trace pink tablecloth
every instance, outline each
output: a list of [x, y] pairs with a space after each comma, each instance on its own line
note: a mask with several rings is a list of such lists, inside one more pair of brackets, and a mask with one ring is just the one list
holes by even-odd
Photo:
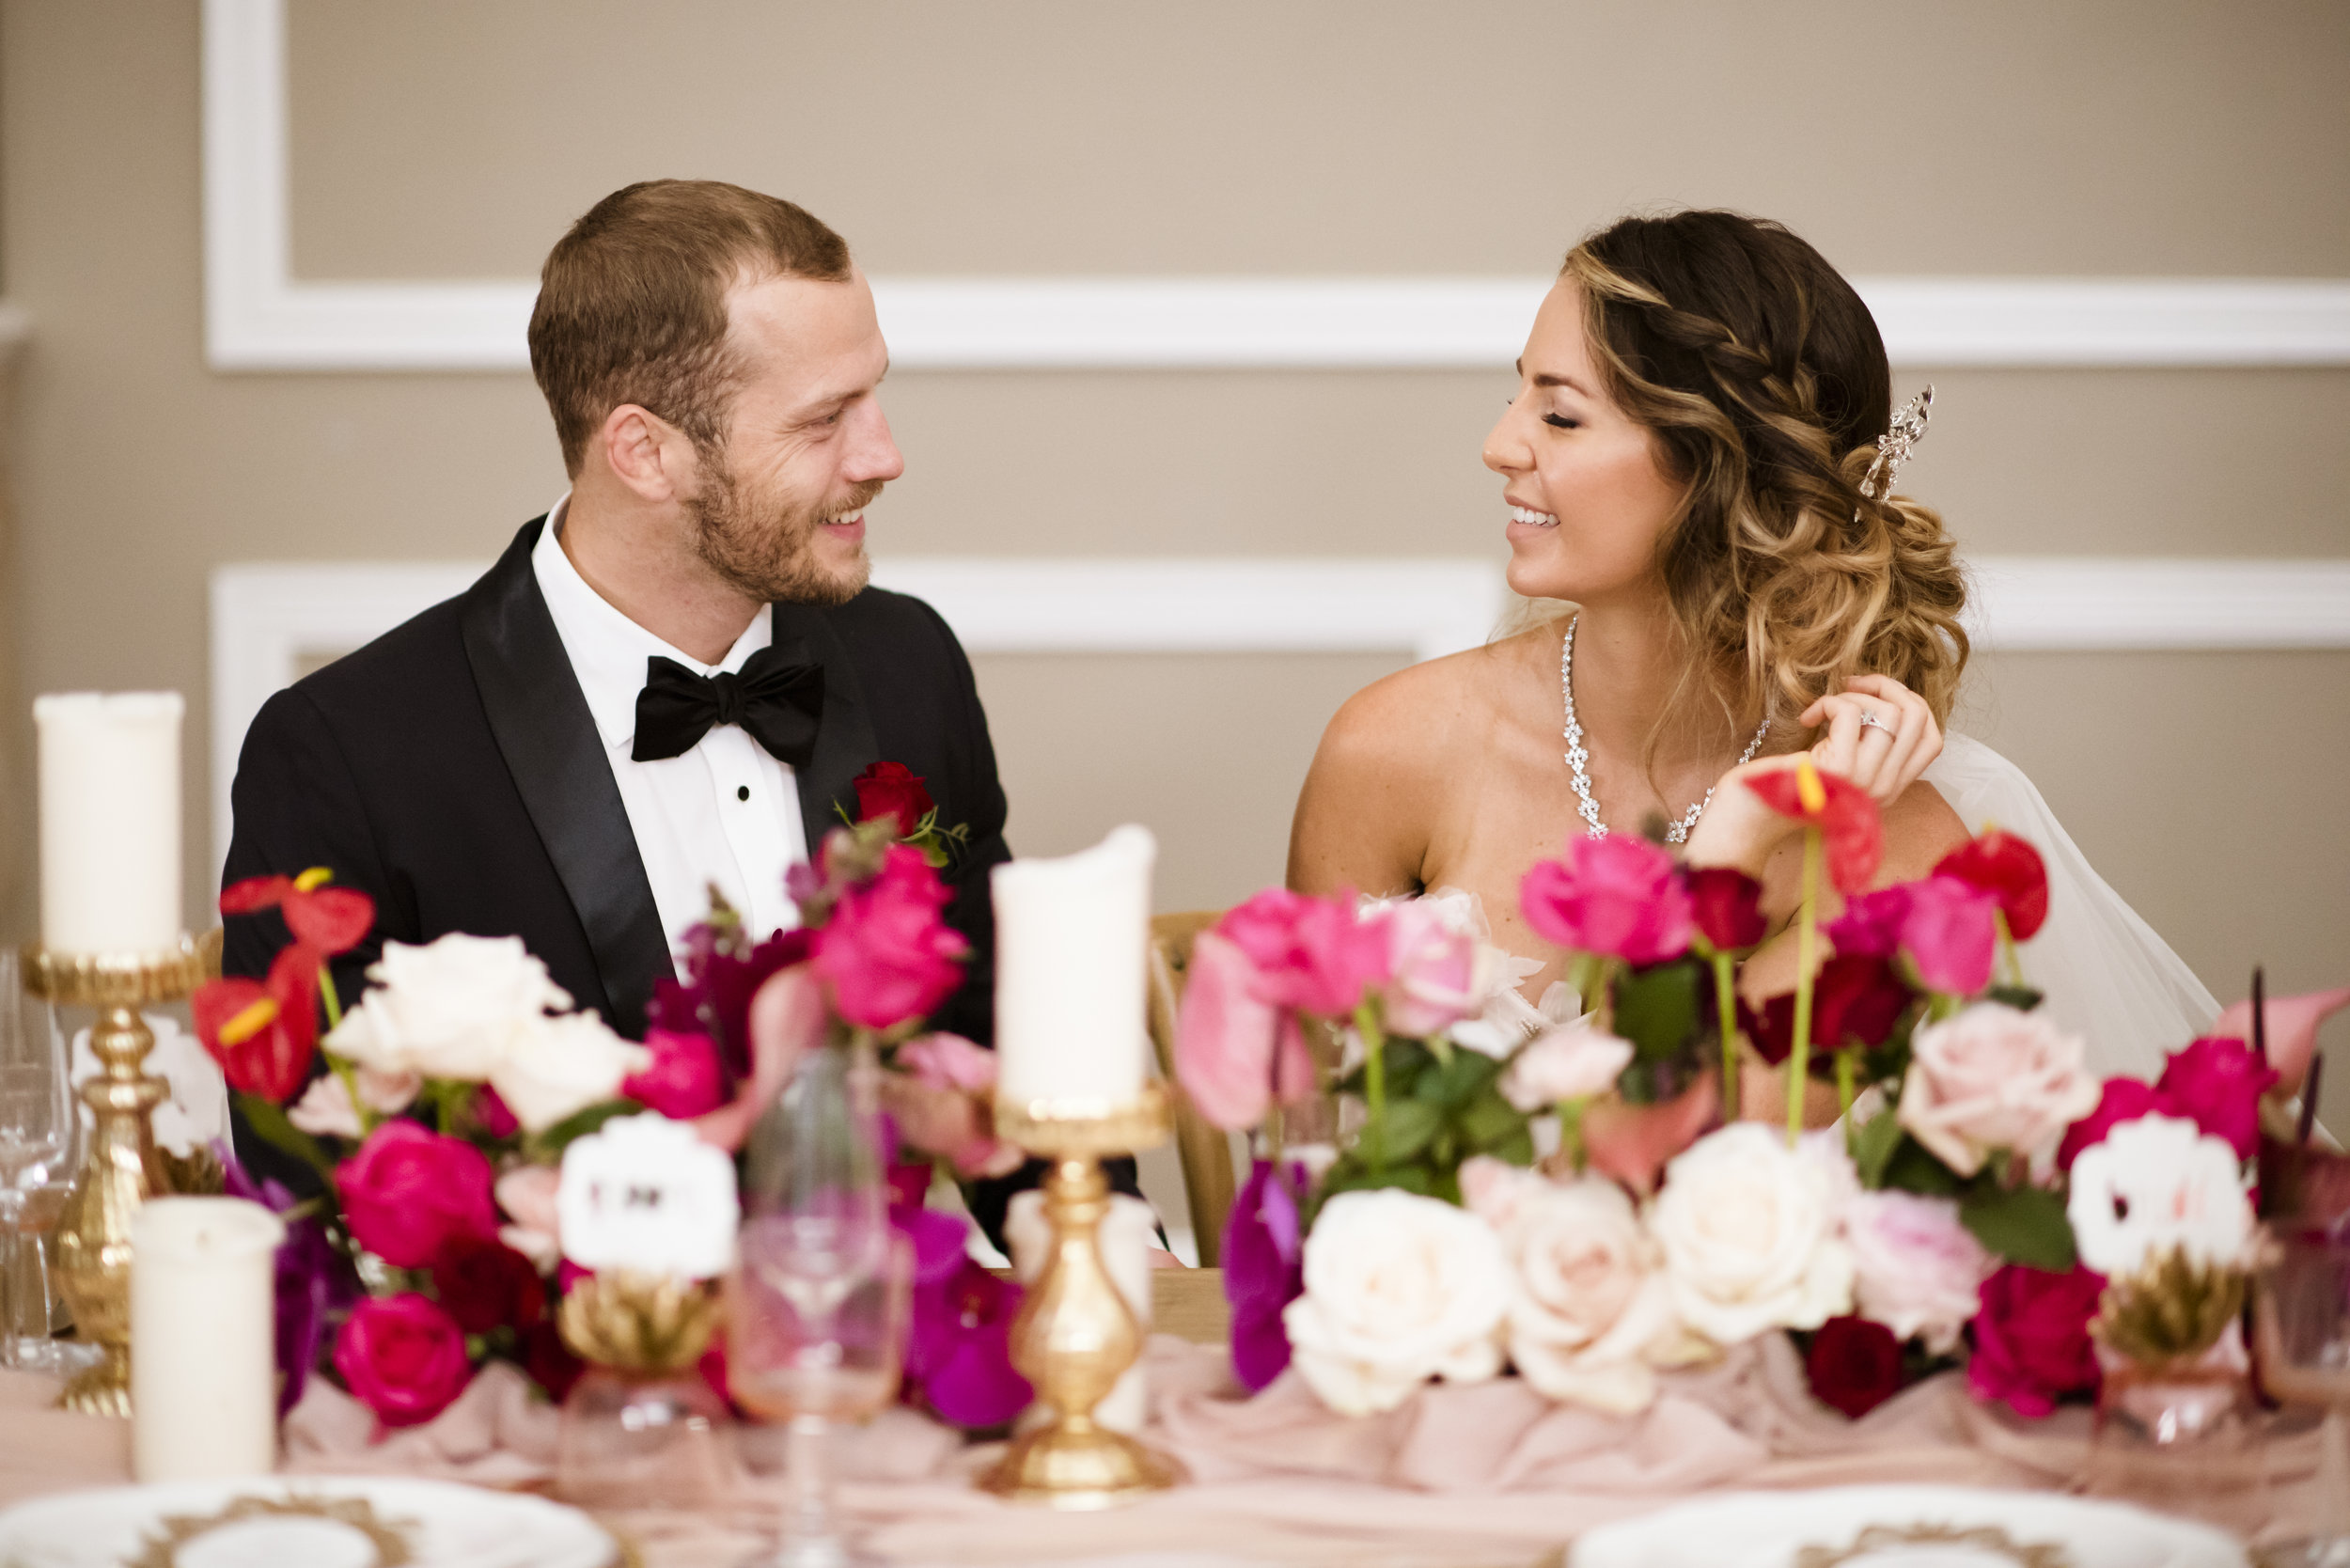
[[[1919, 1385], [1856, 1423], [1810, 1401], [1791, 1349], [1766, 1340], [1709, 1369], [1676, 1374], [1651, 1411], [1627, 1420], [1547, 1404], [1513, 1379], [1468, 1388], [1434, 1388], [1397, 1413], [1355, 1421], [1331, 1417], [1293, 1377], [1246, 1402], [1227, 1383], [1221, 1350], [1161, 1337], [1152, 1342], [1153, 1412], [1147, 1437], [1188, 1465], [1194, 1483], [1114, 1513], [1067, 1516], [1003, 1504], [969, 1487], [968, 1477], [993, 1456], [903, 1409], [840, 1437], [844, 1509], [867, 1545], [895, 1562], [990, 1564], [1136, 1558], [1161, 1564], [1259, 1563], [1489, 1568], [1550, 1560], [1579, 1530], [1710, 1489], [1904, 1482], [2058, 1488], [2076, 1485], [2090, 1458], [2086, 1412], [2066, 1411], [2045, 1423], [2018, 1423], [1974, 1405], [1953, 1376]], [[436, 1422], [377, 1441], [368, 1413], [321, 1380], [289, 1423], [286, 1464], [292, 1471], [428, 1475], [506, 1487], [541, 1487], [551, 1479], [556, 1418], [512, 1372], [494, 1369]], [[0, 1376], [0, 1501], [127, 1479], [127, 1435], [121, 1424], [47, 1410], [54, 1385], [25, 1376]], [[2204, 1505], [2234, 1510], [2236, 1529], [2274, 1535], [2304, 1529], [2313, 1504], [2314, 1438], [2306, 1432], [2282, 1434], [2195, 1466], [2192, 1488]], [[735, 1562], [762, 1538], [776, 1506], [770, 1483], [744, 1477], [728, 1504], [712, 1511], [608, 1515], [653, 1568]], [[2175, 1496], [2179, 1475], [2155, 1469], [2132, 1484], [2144, 1501]]]

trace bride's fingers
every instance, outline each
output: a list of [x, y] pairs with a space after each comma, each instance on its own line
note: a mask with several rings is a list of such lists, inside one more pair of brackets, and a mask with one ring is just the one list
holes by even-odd
[[1886, 787], [1885, 800], [1895, 798], [1923, 773], [1941, 751], [1941, 734], [1929, 705], [1919, 696], [1890, 677], [1872, 675], [1847, 679], [1847, 691], [1881, 700], [1886, 706], [1884, 720], [1895, 726], [1899, 737], [1886, 760], [1880, 765], [1880, 780]]
[[1825, 712], [1825, 731], [1810, 749], [1816, 766], [1847, 778], [1854, 777], [1858, 761], [1861, 704], [1856, 699], [1840, 695], [1823, 698], [1818, 707]]

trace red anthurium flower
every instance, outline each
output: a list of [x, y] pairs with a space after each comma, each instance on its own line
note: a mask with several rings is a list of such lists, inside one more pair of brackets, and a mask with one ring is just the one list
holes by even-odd
[[1995, 897], [2005, 917], [2010, 935], [2016, 941], [2028, 940], [2043, 927], [2048, 911], [2048, 885], [2044, 861], [2035, 847], [2020, 837], [1994, 828], [1947, 855], [1935, 868], [1935, 874], [1956, 877]]
[[360, 890], [330, 886], [332, 871], [320, 866], [292, 878], [275, 875], [248, 878], [223, 889], [218, 905], [224, 915], [249, 914], [278, 906], [298, 945], [305, 945], [323, 955], [339, 954], [356, 946], [374, 923], [374, 907], [370, 897]]
[[306, 1084], [317, 1040], [316, 989], [318, 970], [325, 955], [298, 940], [280, 951], [263, 982], [233, 976], [205, 982], [191, 996], [191, 1010], [200, 1042], [220, 1064], [230, 1088], [282, 1105]]
[[1767, 921], [1760, 906], [1762, 887], [1757, 880], [1733, 867], [1707, 867], [1688, 870], [1685, 879], [1694, 924], [1716, 951], [1738, 952], [1760, 945], [1767, 930]]
[[1861, 788], [1838, 776], [1820, 772], [1805, 756], [1792, 768], [1747, 776], [1743, 783], [1774, 811], [1822, 830], [1830, 879], [1838, 890], [1848, 893], [1864, 888], [1879, 868], [1883, 851], [1881, 813], [1872, 798]]

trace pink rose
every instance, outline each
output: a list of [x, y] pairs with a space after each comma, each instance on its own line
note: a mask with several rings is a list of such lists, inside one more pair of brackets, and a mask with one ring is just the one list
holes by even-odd
[[1980, 1286], [1992, 1268], [1992, 1259], [1961, 1222], [1955, 1201], [1896, 1190], [1857, 1192], [1846, 1200], [1842, 1211], [1845, 1239], [1854, 1258], [1856, 1302], [1859, 1315], [1885, 1325], [1901, 1341], [1919, 1336], [1935, 1355], [1954, 1349], [1962, 1328], [1980, 1309]]
[[623, 1079], [621, 1093], [665, 1117], [676, 1120], [691, 1120], [726, 1103], [728, 1087], [715, 1044], [704, 1034], [674, 1031], [657, 1027], [649, 1030], [644, 1043], [654, 1058], [649, 1067]]
[[484, 1083], [476, 1091], [472, 1105], [472, 1114], [476, 1124], [492, 1137], [501, 1139], [515, 1137], [521, 1130], [519, 1120], [494, 1088]]
[[350, 1231], [362, 1247], [398, 1268], [429, 1267], [453, 1239], [492, 1239], [498, 1230], [490, 1162], [479, 1151], [461, 1138], [437, 1135], [410, 1121], [382, 1123], [337, 1170], [337, 1178]]
[[1994, 1151], [2006, 1150], [2031, 1160], [2037, 1169], [2048, 1163], [2066, 1127], [2096, 1107], [2100, 1085], [2083, 1067], [2084, 1042], [2064, 1033], [2044, 1016], [1989, 1001], [1972, 1005], [1949, 1020], [1920, 1028], [1914, 1037], [1912, 1064], [1902, 1088], [1899, 1122], [1954, 1172], [1973, 1176]]
[[1982, 1307], [1972, 1323], [1974, 1349], [1967, 1365], [1967, 1384], [1978, 1402], [2005, 1402], [2019, 1415], [2038, 1419], [2053, 1412], [2058, 1396], [2097, 1390], [2101, 1373], [2088, 1325], [2097, 1313], [2105, 1279], [2082, 1267], [2061, 1275], [2010, 1263], [1991, 1276], [1981, 1290]]
[[1556, 945], [1577, 951], [1616, 956], [1637, 966], [1674, 958], [1688, 949], [1693, 928], [1692, 905], [1668, 853], [1633, 835], [1611, 835], [1603, 839], [1577, 838], [1569, 845], [1564, 861], [1538, 861], [1521, 882], [1521, 902], [1525, 916], [1537, 933]]
[[1277, 1097], [1285, 1103], [1309, 1095], [1315, 1087], [1315, 1069], [1295, 1013], [1261, 996], [1261, 973], [1237, 944], [1212, 930], [1200, 933], [1195, 942], [1179, 1015], [1175, 1049], [1177, 1074], [1189, 1100], [1213, 1125], [1229, 1130], [1255, 1126]]
[[2056, 1162], [2059, 1168], [2069, 1171], [2080, 1152], [2103, 1140], [2114, 1125], [2151, 1114], [2184, 1114], [2168, 1095], [2138, 1079], [2116, 1075], [2102, 1082], [2098, 1105], [2069, 1127], [2060, 1141]]
[[940, 917], [949, 894], [919, 850], [900, 842], [890, 846], [880, 875], [844, 890], [828, 921], [816, 934], [814, 963], [830, 986], [838, 1011], [852, 1024], [881, 1031], [924, 1016], [947, 999], [961, 981], [967, 943]]
[[1474, 934], [1449, 927], [1442, 907], [1425, 901], [1406, 900], [1386, 908], [1383, 917], [1388, 936], [1388, 978], [1383, 1024], [1389, 1033], [1417, 1040], [1434, 1036], [1481, 1011], [1483, 1001], [1478, 982], [1478, 943]]
[[549, 1166], [523, 1165], [498, 1175], [494, 1190], [497, 1205], [512, 1222], [501, 1228], [498, 1237], [504, 1244], [529, 1258], [544, 1273], [554, 1270], [560, 1257], [558, 1211], [556, 1198], [560, 1181], [559, 1169]]
[[1990, 983], [1997, 947], [1997, 897], [1953, 876], [1935, 875], [1909, 885], [1901, 928], [1901, 945], [1915, 965], [1921, 983], [1929, 990], [1961, 996], [1977, 995]]
[[345, 1320], [336, 1339], [332, 1360], [351, 1390], [385, 1426], [400, 1427], [429, 1421], [462, 1394], [472, 1376], [463, 1330], [448, 1311], [425, 1296], [411, 1293], [389, 1297], [363, 1299]]
[[1322, 900], [1277, 888], [1265, 890], [1227, 913], [1213, 931], [1245, 956], [1257, 974], [1255, 992], [1261, 1001], [1340, 1022], [1351, 1017], [1368, 989], [1388, 978], [1390, 959], [1386, 912], [1369, 919], [1357, 918], [1351, 896]]
[[2279, 1080], [2280, 1073], [2259, 1058], [2243, 1040], [2204, 1037], [2170, 1056], [2155, 1087], [2205, 1133], [2229, 1142], [2239, 1159], [2251, 1159], [2260, 1149], [2259, 1107], [2262, 1095]]
[[904, 1141], [922, 1152], [946, 1158], [964, 1176], [1004, 1176], [1025, 1161], [1024, 1152], [994, 1136], [992, 1095], [998, 1073], [995, 1054], [960, 1036], [940, 1031], [904, 1043], [895, 1055], [897, 1072], [884, 1076], [883, 1102]]

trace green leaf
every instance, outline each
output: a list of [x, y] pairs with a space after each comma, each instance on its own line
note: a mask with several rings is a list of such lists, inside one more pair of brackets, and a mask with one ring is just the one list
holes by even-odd
[[1454, 1123], [1473, 1152], [1492, 1152], [1514, 1136], [1527, 1136], [1528, 1118], [1489, 1087], [1458, 1112]]
[[1643, 1060], [1658, 1060], [1676, 1055], [1687, 1043], [1698, 1026], [1700, 964], [1695, 960], [1684, 959], [1638, 971], [1627, 971], [1616, 981], [1613, 1024], [1616, 1033], [1632, 1042]]
[[1894, 1111], [1888, 1108], [1858, 1128], [1853, 1138], [1851, 1152], [1862, 1184], [1871, 1190], [1885, 1187], [1887, 1168], [1904, 1135]]
[[1463, 1106], [1486, 1088], [1497, 1075], [1503, 1064], [1474, 1051], [1455, 1052], [1449, 1062], [1433, 1063], [1421, 1073], [1414, 1089], [1415, 1097], [1448, 1109]]
[[257, 1095], [239, 1092], [235, 1099], [252, 1131], [274, 1147], [311, 1167], [321, 1175], [330, 1192], [336, 1190], [336, 1163], [315, 1138], [291, 1124], [282, 1107]]
[[1988, 1251], [2012, 1262], [2052, 1272], [2068, 1272], [2077, 1261], [2075, 1244], [2063, 1201], [2054, 1193], [2030, 1185], [2004, 1188], [1982, 1183], [1966, 1194], [1960, 1204], [1960, 1219]]
[[639, 1113], [645, 1108], [631, 1100], [613, 1100], [590, 1105], [530, 1138], [529, 1145], [533, 1156], [558, 1155], [572, 1141], [598, 1131], [607, 1121], [619, 1117]]
[[1393, 1188], [1426, 1196], [1433, 1194], [1435, 1184], [1430, 1170], [1419, 1165], [1397, 1165], [1375, 1170], [1343, 1164], [1333, 1168], [1321, 1186], [1317, 1206], [1341, 1192], [1376, 1190]]
[[2030, 1011], [2040, 1006], [2044, 997], [2044, 993], [2029, 987], [2000, 984], [1990, 987], [1984, 994], [1985, 999], [1999, 1002], [2024, 1011]]
[[1927, 1196], [1947, 1197], [1958, 1195], [1962, 1185], [1960, 1178], [1912, 1137], [1901, 1137], [1884, 1167], [1882, 1186]]
[[1395, 1166], [1411, 1159], [1428, 1145], [1441, 1124], [1442, 1115], [1436, 1106], [1423, 1100], [1398, 1097], [1387, 1102], [1383, 1124], [1377, 1132], [1366, 1127], [1359, 1143], [1365, 1157], [1377, 1160], [1381, 1166]]
[[1536, 1155], [1529, 1127], [1522, 1124], [1510, 1135], [1483, 1152], [1509, 1164], [1522, 1168], [1530, 1167], [1535, 1163]]

